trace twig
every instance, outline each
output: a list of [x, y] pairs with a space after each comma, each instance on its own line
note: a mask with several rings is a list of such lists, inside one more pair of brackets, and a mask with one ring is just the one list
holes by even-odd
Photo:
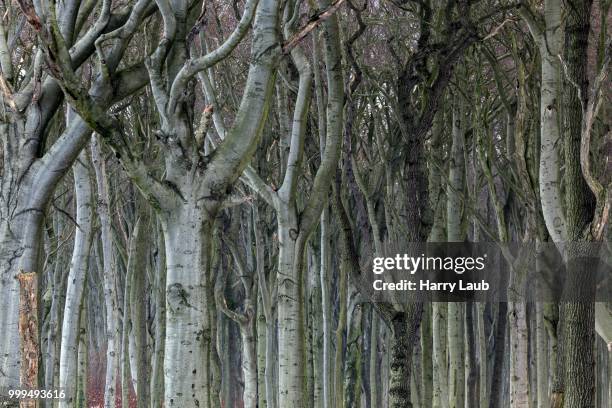
[[346, 0], [337, 0], [326, 9], [312, 16], [307, 23], [282, 45], [282, 50], [283, 54], [287, 54], [302, 40], [320, 24], [334, 14], [344, 2]]

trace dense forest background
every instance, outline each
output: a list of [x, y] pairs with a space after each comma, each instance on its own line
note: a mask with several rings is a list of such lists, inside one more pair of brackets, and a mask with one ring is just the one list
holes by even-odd
[[[16, 405], [9, 388], [63, 389], [65, 399], [22, 401], [20, 407], [265, 407], [604, 408], [612, 406], [612, 304], [589, 302], [375, 302], [358, 284], [373, 257], [410, 242], [478, 242], [534, 244], [553, 242], [566, 261], [610, 251], [609, 213], [612, 200], [612, 132], [610, 128], [610, 0], [3, 0], [0, 5], [0, 392], [6, 406]], [[596, 285], [577, 270], [567, 278], [589, 296]], [[530, 268], [516, 255], [508, 261], [518, 269]]]

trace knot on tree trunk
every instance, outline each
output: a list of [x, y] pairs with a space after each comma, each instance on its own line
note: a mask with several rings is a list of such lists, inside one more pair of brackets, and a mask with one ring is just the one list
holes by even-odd
[[189, 294], [184, 288], [182, 284], [178, 283], [174, 283], [167, 286], [167, 294], [166, 292], [168, 308], [171, 313], [175, 314], [179, 313], [187, 307], [193, 307], [188, 301]]

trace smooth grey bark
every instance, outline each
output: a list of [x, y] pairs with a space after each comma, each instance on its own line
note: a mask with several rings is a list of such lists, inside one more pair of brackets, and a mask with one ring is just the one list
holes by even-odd
[[[56, 263], [52, 269], [53, 282], [53, 286], [51, 290], [51, 306], [49, 312], [49, 320], [47, 342], [47, 346], [45, 358], [45, 379], [44, 384], [48, 389], [58, 382], [59, 369], [59, 362], [61, 330], [62, 323], [61, 314], [63, 307], [63, 300], [65, 296], [64, 285], [67, 273], [61, 270], [62, 263], [56, 257]], [[47, 401], [46, 408], [52, 408], [52, 401]]]
[[[322, 326], [322, 358], [323, 402], [323, 408], [331, 408], [333, 391], [332, 372], [333, 368], [332, 351], [332, 328], [331, 321], [332, 317], [331, 300], [331, 262], [329, 204], [322, 209], [319, 225], [320, 231], [319, 243], [320, 251], [320, 264], [319, 271], [320, 275]], [[321, 72], [319, 65], [321, 60], [320, 51], [320, 39], [318, 33], [314, 33], [312, 41], [313, 47], [313, 63], [315, 94], [320, 146], [324, 146], [327, 133], [327, 129], [325, 117], [325, 99]]]
[[154, 328], [154, 346], [151, 358], [151, 365], [150, 402], [150, 408], [156, 408], [161, 405], [164, 397], [163, 371], [165, 328], [165, 309], [166, 301], [165, 297], [166, 267], [165, 253], [161, 231], [156, 227], [157, 232], [156, 236], [159, 250], [157, 261], [155, 267], [155, 275], [153, 287], [153, 296], [155, 307]]
[[[465, 237], [465, 232], [463, 228], [463, 215], [461, 195], [465, 188], [465, 162], [464, 158], [465, 136], [465, 103], [461, 96], [456, 96], [453, 109], [452, 143], [451, 147], [449, 175], [449, 188], [447, 192], [447, 238], [449, 242], [462, 242]], [[448, 390], [449, 408], [462, 408], [465, 404], [465, 373], [464, 362], [465, 358], [464, 341], [464, 330], [465, 304], [452, 302], [448, 306], [448, 320], [447, 324], [448, 334], [448, 360], [449, 374], [448, 381], [449, 385]]]
[[510, 330], [510, 405], [512, 408], [516, 407], [525, 408], [529, 407], [529, 401], [530, 391], [528, 369], [528, 341], [527, 318], [526, 303], [518, 301], [509, 303], [509, 307], [508, 322]]
[[344, 356], [346, 352], [347, 340], [348, 301], [348, 273], [347, 269], [349, 266], [346, 259], [347, 255], [345, 253], [340, 262], [339, 271], [338, 298], [338, 320], [335, 333], [334, 377], [334, 387], [335, 393], [334, 402], [334, 406], [343, 408], [345, 391], [344, 384]]
[[215, 338], [214, 301], [208, 275], [194, 274], [193, 271], [206, 270], [210, 267], [210, 241], [204, 238], [212, 236], [212, 226], [209, 220], [205, 219], [200, 208], [192, 203], [195, 198], [191, 191], [190, 204], [176, 208], [168, 218], [161, 220], [165, 238], [165, 248], [167, 263], [166, 300], [166, 331], [164, 357], [165, 405], [169, 407], [176, 406], [215, 406], [216, 396], [212, 394], [213, 372], [211, 366], [214, 362], [211, 354]]
[[104, 298], [106, 314], [106, 366], [104, 404], [105, 408], [113, 408], [115, 404], [116, 386], [120, 354], [120, 330], [118, 310], [118, 296], [117, 267], [115, 259], [115, 252], [112, 246], [112, 239], [110, 209], [110, 194], [106, 164], [103, 158], [98, 135], [94, 135], [91, 145], [92, 162], [95, 171], [98, 197], [98, 215], [100, 220], [103, 273]]
[[76, 400], [75, 405], [78, 408], [87, 408], [88, 400], [89, 348], [89, 342], [87, 326], [88, 312], [87, 302], [83, 300], [81, 307], [79, 334], [78, 357], [77, 384]]
[[432, 333], [433, 319], [433, 311], [431, 305], [424, 305], [424, 309], [423, 318], [421, 326], [421, 384], [422, 393], [420, 403], [422, 407], [433, 402], [433, 363], [432, 359], [433, 351], [433, 337]]
[[81, 306], [83, 302], [83, 297], [87, 273], [89, 265], [89, 258], [93, 235], [92, 229], [93, 217], [93, 197], [89, 167], [89, 159], [86, 152], [82, 152], [73, 167], [76, 202], [76, 220], [77, 224], [70, 270], [68, 275], [66, 300], [64, 306], [60, 352], [59, 386], [65, 390], [66, 398], [59, 401], [59, 408], [72, 407], [77, 403], [78, 360]]
[[447, 304], [439, 302], [433, 302], [432, 307], [432, 322], [433, 352], [432, 356], [433, 362], [433, 382], [434, 386], [433, 390], [432, 405], [433, 408], [445, 408], [449, 406], [448, 385], [447, 346], [447, 328], [448, 316], [447, 312], [448, 308]]
[[539, 49], [542, 63], [541, 70], [542, 79], [540, 89], [540, 144], [539, 189], [543, 215], [548, 230], [554, 242], [562, 242], [566, 236], [565, 218], [561, 201], [561, 191], [560, 158], [562, 143], [560, 128], [559, 105], [561, 101], [561, 72], [558, 56], [561, 52], [563, 34], [561, 20], [562, 9], [560, 0], [546, 0], [544, 4], [544, 22], [540, 21], [528, 7], [522, 7], [519, 12], [526, 22]]
[[489, 359], [487, 353], [487, 340], [485, 325], [485, 315], [486, 307], [484, 303], [478, 302], [476, 305], [477, 336], [479, 369], [479, 407], [484, 408], [488, 407], [489, 397], [489, 382], [490, 384], [489, 375], [490, 372], [489, 367]]
[[258, 296], [256, 330], [257, 336], [256, 341], [257, 347], [256, 351], [257, 355], [257, 371], [258, 407], [267, 408], [266, 394], [265, 390], [266, 384], [265, 372], [266, 350], [265, 321], [265, 315], [262, 309], [263, 307], [261, 299], [261, 295], [258, 291]]
[[323, 408], [324, 401], [323, 384], [323, 344], [324, 340], [323, 327], [323, 316], [322, 307], [320, 269], [321, 264], [319, 248], [315, 247], [315, 240], [314, 237], [308, 250], [309, 258], [308, 271], [309, 303], [310, 307], [309, 320], [311, 331], [311, 341], [310, 350], [312, 361], [312, 370], [313, 374], [312, 379], [312, 391], [313, 397], [312, 404], [314, 408]]
[[130, 354], [135, 356], [131, 364], [132, 378], [137, 398], [137, 408], [147, 408], [150, 400], [149, 393], [150, 373], [149, 348], [146, 311], [147, 301], [147, 273], [149, 222], [148, 209], [141, 209], [142, 214], [137, 220], [133, 230], [129, 249], [128, 270], [133, 269], [133, 274], [131, 288], [129, 296], [130, 300], [131, 331]]
[[130, 397], [132, 364], [132, 358], [129, 347], [129, 343], [130, 331], [132, 330], [130, 294], [134, 278], [134, 268], [128, 268], [124, 278], [122, 313], [121, 336], [119, 354], [119, 362], [121, 393], [121, 405], [129, 404]]
[[465, 406], [465, 368], [464, 364], [465, 358], [464, 341], [465, 303], [448, 303], [448, 365], [449, 369], [448, 378], [448, 382], [449, 408], [461, 408]]
[[537, 373], [536, 377], [537, 381], [537, 408], [546, 408], [550, 406], [549, 399], [549, 363], [548, 365], [549, 358], [548, 347], [549, 349], [548, 339], [544, 319], [544, 305], [541, 303], [535, 303], [536, 323], [536, 361]]
[[[333, 383], [331, 379], [333, 367], [332, 352], [332, 328], [331, 289], [331, 279], [332, 271], [331, 267], [330, 226], [330, 212], [329, 205], [326, 205], [321, 214], [320, 223], [320, 279], [321, 291], [322, 313], [323, 347], [323, 365], [322, 369], [323, 383], [323, 404], [324, 408], [328, 408], [332, 407]], [[316, 105], [319, 106], [319, 99]]]

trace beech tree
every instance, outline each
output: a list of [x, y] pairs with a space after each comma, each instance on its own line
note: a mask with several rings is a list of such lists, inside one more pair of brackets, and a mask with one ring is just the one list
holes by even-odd
[[[163, 0], [42, 2], [21, 0], [0, 4], [0, 254], [1, 394], [19, 389], [62, 390], [65, 399], [21, 399], [0, 395], [5, 406], [118, 407], [424, 407], [608, 407], [612, 402], [612, 311], [609, 282], [611, 181], [609, 99], [610, 1], [300, 0]], [[372, 290], [373, 261], [422, 248], [487, 248], [491, 292], [470, 297], [421, 296], [410, 291]], [[549, 272], [550, 288], [537, 280]], [[387, 270], [382, 280], [397, 278]]]

